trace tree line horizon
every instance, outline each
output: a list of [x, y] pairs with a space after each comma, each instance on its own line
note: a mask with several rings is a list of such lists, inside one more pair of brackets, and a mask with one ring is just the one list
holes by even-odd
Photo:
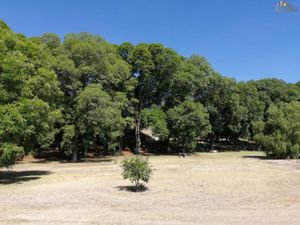
[[76, 161], [80, 154], [86, 155], [90, 149], [100, 149], [113, 153], [125, 147], [124, 142], [125, 137], [134, 139], [134, 149], [137, 153], [142, 144], [140, 129], [149, 127], [159, 139], [164, 152], [167, 149], [179, 149], [185, 152], [195, 151], [199, 140], [206, 140], [212, 149], [214, 141], [226, 138], [234, 143], [240, 138], [256, 141], [267, 154], [279, 158], [298, 158], [300, 153], [300, 82], [293, 84], [274, 78], [238, 82], [232, 78], [226, 77], [216, 72], [204, 57], [194, 54], [189, 57], [184, 57], [172, 49], [156, 43], [142, 43], [135, 45], [128, 42], [118, 45], [107, 42], [101, 36], [88, 33], [67, 34], [62, 42], [58, 34], [46, 33], [39, 37], [29, 37], [13, 32], [4, 21], [0, 21], [0, 159], [10, 164], [18, 152], [28, 153], [56, 149]]

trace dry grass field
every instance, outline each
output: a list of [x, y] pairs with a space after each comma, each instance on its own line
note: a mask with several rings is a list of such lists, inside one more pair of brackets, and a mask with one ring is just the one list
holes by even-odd
[[176, 156], [150, 156], [154, 171], [153, 178], [147, 185], [148, 191], [136, 193], [127, 190], [128, 181], [122, 179], [120, 164], [122, 157], [105, 158], [96, 162], [70, 163], [49, 162], [39, 163], [22, 163], [15, 166], [12, 172], [1, 171], [0, 186], [0, 225], [78, 225], [126, 225], [145, 224], [178, 225], [200, 224], [207, 225], [258, 225], [262, 224], [271, 225], [300, 225], [300, 162], [283, 160], [267, 160], [262, 158], [262, 153], [256, 152], [230, 152], [226, 153], [203, 153], [183, 158]]

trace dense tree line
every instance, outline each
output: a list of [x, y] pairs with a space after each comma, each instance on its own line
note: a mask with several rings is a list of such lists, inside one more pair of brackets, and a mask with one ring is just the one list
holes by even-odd
[[2, 20], [0, 26], [0, 157], [8, 162], [19, 152], [28, 153], [32, 151], [47, 150], [57, 148], [66, 155], [77, 161], [79, 154], [85, 154], [91, 149], [100, 149], [110, 152], [119, 151], [123, 146], [123, 138], [134, 132], [135, 144], [134, 148], [137, 152], [141, 145], [140, 129], [144, 127], [151, 128], [155, 135], [159, 137], [165, 148], [176, 147], [184, 151], [194, 151], [200, 139], [208, 140], [212, 149], [214, 141], [224, 138], [235, 143], [240, 138], [257, 141], [268, 154], [277, 157], [299, 157], [300, 149], [300, 102], [300, 84], [290, 84], [278, 79], [265, 79], [256, 81], [242, 82], [218, 74], [204, 58], [198, 55], [184, 57], [160, 44], [149, 44], [143, 43], [136, 45], [126, 43], [115, 45], [109, 43], [99, 36], [86, 33], [66, 35], [63, 42], [57, 35], [48, 33], [38, 37], [28, 38], [21, 34], [14, 33]]

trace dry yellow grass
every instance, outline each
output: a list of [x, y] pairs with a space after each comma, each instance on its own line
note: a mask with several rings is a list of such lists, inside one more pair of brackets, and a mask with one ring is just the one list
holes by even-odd
[[[122, 180], [120, 164], [122, 157], [118, 157], [92, 163], [28, 163], [16, 165], [14, 169], [16, 178], [12, 184], [0, 184], [0, 225], [76, 225], [141, 224], [184, 225], [195, 224], [234, 225], [238, 224], [245, 225], [269, 224], [282, 225], [300, 225], [300, 163], [295, 161], [277, 160], [263, 160], [252, 156], [259, 156], [263, 154], [256, 152], [230, 152], [228, 153], [204, 153], [182, 158], [175, 156], [151, 156], [150, 160], [153, 165], [154, 171], [153, 178], [148, 185], [149, 190], [142, 193], [129, 192], [119, 187], [129, 185], [128, 181]], [[2, 183], [12, 181], [0, 179]]]

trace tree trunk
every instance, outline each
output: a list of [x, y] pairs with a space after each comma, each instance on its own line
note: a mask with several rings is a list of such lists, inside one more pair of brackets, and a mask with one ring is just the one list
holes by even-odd
[[88, 145], [85, 141], [84, 143], [84, 157], [87, 158], [88, 146]]
[[166, 141], [167, 153], [170, 154], [171, 154], [172, 150], [170, 146], [169, 140]]
[[238, 138], [235, 137], [234, 139], [235, 145], [235, 150], [238, 151], [239, 149], [239, 145]]
[[136, 143], [135, 152], [138, 153], [139, 153], [139, 152], [141, 145], [140, 129], [141, 117], [140, 113], [138, 113], [136, 117], [135, 135]]
[[78, 160], [78, 149], [76, 146], [73, 151], [72, 160], [73, 162], [74, 160], [74, 162]]
[[210, 135], [210, 146], [209, 147], [212, 152], [213, 148], [214, 140], [214, 135], [212, 135], [214, 134]]
[[186, 154], [185, 148], [182, 148], [182, 157], [185, 158]]
[[139, 185], [139, 181], [136, 181], [135, 187], [136, 191], [137, 193], [138, 191]]
[[119, 152], [123, 150], [123, 138], [122, 136], [119, 140], [118, 147], [117, 151]]

